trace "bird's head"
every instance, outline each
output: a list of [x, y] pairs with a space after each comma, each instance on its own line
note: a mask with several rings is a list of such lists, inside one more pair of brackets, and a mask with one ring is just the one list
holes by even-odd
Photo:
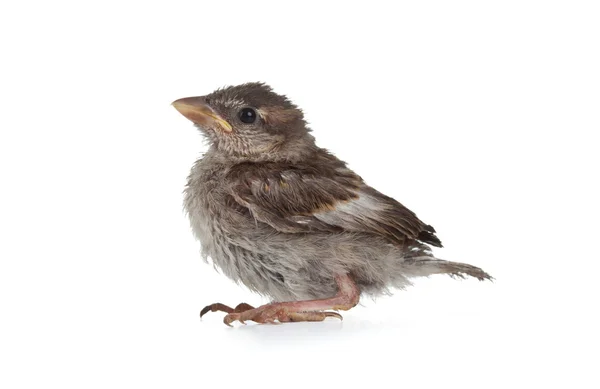
[[242, 85], [223, 88], [205, 96], [183, 98], [173, 102], [173, 106], [183, 115], [194, 123], [207, 137], [210, 143], [223, 152], [243, 158], [249, 158], [268, 155], [291, 147], [298, 149], [303, 144], [313, 144], [314, 139], [309, 133], [302, 111], [284, 96], [274, 93], [270, 87], [262, 83], [247, 83]]

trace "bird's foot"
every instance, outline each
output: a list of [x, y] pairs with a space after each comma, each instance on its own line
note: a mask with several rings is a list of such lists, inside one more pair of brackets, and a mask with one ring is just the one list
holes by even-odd
[[230, 327], [233, 321], [238, 321], [243, 324], [248, 320], [263, 324], [267, 323], [276, 324], [286, 322], [298, 322], [307, 321], [309, 322], [322, 321], [329, 317], [334, 317], [343, 320], [342, 316], [338, 312], [322, 311], [295, 311], [290, 303], [271, 303], [254, 309], [250, 309], [242, 312], [232, 312], [227, 314], [224, 319], [224, 323]]
[[200, 318], [209, 311], [213, 312], [217, 312], [219, 311], [227, 313], [240, 313], [245, 311], [254, 309], [255, 308], [246, 303], [242, 303], [238, 304], [234, 309], [226, 305], [219, 303], [214, 303], [203, 308], [200, 313]]
[[360, 290], [349, 274], [336, 274], [334, 278], [338, 288], [338, 291], [335, 296], [328, 298], [312, 300], [305, 300], [273, 303], [254, 308], [244, 303], [240, 304], [234, 309], [222, 304], [218, 303], [213, 304], [206, 307], [200, 312], [201, 317], [209, 311], [220, 311], [228, 313], [224, 319], [224, 323], [230, 327], [233, 321], [238, 321], [244, 324], [248, 320], [260, 323], [271, 323], [273, 324], [287, 322], [316, 321], [322, 321], [329, 317], [334, 317], [342, 320], [342, 316], [338, 313], [329, 311], [330, 310], [349, 310], [359, 302]]

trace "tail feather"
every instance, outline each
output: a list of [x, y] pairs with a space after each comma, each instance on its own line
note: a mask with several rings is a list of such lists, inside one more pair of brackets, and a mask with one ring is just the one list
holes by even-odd
[[444, 273], [448, 274], [453, 277], [463, 278], [467, 275], [476, 278], [481, 281], [488, 280], [492, 280], [494, 278], [480, 268], [472, 265], [462, 263], [439, 260], [436, 261], [441, 263], [437, 266], [440, 266]]
[[446, 274], [456, 278], [465, 278], [465, 275], [476, 278], [481, 281], [488, 280], [493, 280], [494, 278], [480, 268], [468, 264], [448, 261], [437, 259], [430, 257], [416, 257], [404, 263], [411, 266], [408, 267], [415, 276], [426, 276], [436, 274]]

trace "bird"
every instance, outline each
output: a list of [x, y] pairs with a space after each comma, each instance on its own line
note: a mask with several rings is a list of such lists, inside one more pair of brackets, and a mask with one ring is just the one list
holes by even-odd
[[338, 310], [348, 310], [356, 306], [362, 296], [381, 296], [410, 286], [412, 278], [444, 273], [455, 278], [473, 277], [479, 280], [494, 280], [486, 271], [472, 265], [439, 259], [433, 254], [432, 247], [443, 247], [435, 229], [418, 218], [416, 214], [396, 200], [367, 185], [364, 180], [331, 152], [318, 146], [302, 110], [289, 99], [261, 81], [220, 88], [205, 96], [181, 98], [173, 102], [174, 108], [197, 127], [208, 143], [207, 151], [193, 164], [184, 191], [184, 208], [196, 239], [200, 242], [202, 256], [232, 280], [269, 299], [270, 303], [257, 307], [242, 302], [233, 308], [221, 303], [213, 303], [201, 310], [200, 317], [209, 312], [225, 312], [224, 323], [253, 321], [257, 323], [309, 322], [322, 321], [329, 317], [343, 319]]

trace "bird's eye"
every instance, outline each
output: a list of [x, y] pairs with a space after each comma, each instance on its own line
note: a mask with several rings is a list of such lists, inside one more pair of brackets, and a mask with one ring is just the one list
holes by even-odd
[[242, 122], [248, 124], [254, 123], [256, 119], [257, 115], [254, 109], [250, 108], [243, 108], [239, 113], [239, 117]]

